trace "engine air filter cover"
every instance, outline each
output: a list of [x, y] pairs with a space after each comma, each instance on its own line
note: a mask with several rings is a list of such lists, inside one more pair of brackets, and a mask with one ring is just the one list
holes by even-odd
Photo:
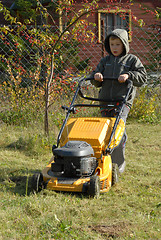
[[53, 154], [56, 156], [67, 157], [71, 156], [69, 157], [83, 157], [91, 155], [94, 155], [94, 151], [90, 144], [86, 143], [88, 142], [82, 141], [68, 141], [63, 147], [59, 148], [57, 148], [53, 149]]

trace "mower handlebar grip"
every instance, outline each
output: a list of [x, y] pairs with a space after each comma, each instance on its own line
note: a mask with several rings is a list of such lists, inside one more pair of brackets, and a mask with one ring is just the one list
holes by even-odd
[[[118, 78], [103, 78], [103, 80], [111, 80], [118, 81]], [[84, 79], [85, 81], [92, 80], [96, 80], [92, 77], [88, 77]]]
[[[103, 80], [106, 80], [104, 81], [109, 80], [114, 81], [118, 81], [118, 78], [103, 78]], [[130, 85], [129, 86], [133, 84], [132, 80], [128, 79], [124, 82], [128, 84], [126, 85]], [[95, 80], [93, 77], [88, 77], [84, 79], [84, 81]]]

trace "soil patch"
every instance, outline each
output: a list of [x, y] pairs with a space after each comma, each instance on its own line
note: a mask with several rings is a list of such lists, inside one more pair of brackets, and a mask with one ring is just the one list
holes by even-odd
[[105, 239], [115, 239], [117, 237], [122, 236], [128, 233], [129, 233], [130, 229], [130, 226], [131, 224], [123, 222], [120, 222], [115, 224], [109, 225], [102, 225], [90, 226], [90, 228], [94, 231], [98, 232], [102, 235], [106, 236], [107, 238]]

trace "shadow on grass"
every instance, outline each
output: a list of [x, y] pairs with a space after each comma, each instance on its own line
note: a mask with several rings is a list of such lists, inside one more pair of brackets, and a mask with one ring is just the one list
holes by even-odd
[[[24, 172], [20, 174], [18, 174], [16, 173], [21, 171], [12, 171], [12, 175], [11, 173], [11, 169], [5, 169], [5, 173], [8, 173], [4, 176], [0, 170], [0, 191], [4, 189], [5, 189], [5, 191], [15, 194], [17, 194], [20, 196], [28, 196], [31, 194], [36, 193], [33, 191], [32, 182], [32, 178], [33, 174], [37, 172], [42, 172], [39, 170], [31, 170], [27, 172]], [[81, 199], [84, 198], [88, 198], [90, 197], [87, 192], [83, 193], [75, 192], [70, 192], [56, 191], [45, 189], [44, 189], [40, 192], [44, 195], [53, 195], [57, 193], [58, 194], [62, 194], [66, 196], [76, 196], [76, 197]]]
[[[32, 176], [35, 172], [35, 170], [31, 170], [26, 172], [23, 170], [20, 174], [20, 170], [11, 171], [11, 169], [3, 169], [3, 173], [1, 170], [0, 173], [0, 189], [5, 189], [5, 191], [8, 191], [12, 193], [17, 194], [21, 196], [27, 196], [33, 193], [32, 188]], [[37, 170], [37, 172], [40, 172], [40, 170]]]

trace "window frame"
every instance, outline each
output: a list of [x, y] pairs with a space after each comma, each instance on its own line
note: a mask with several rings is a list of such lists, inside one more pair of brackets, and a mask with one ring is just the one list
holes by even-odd
[[101, 27], [102, 29], [101, 22], [101, 13], [110, 14], [110, 13], [114, 14], [121, 13], [128, 13], [129, 17], [129, 28], [128, 26], [129, 31], [128, 29], [129, 42], [133, 41], [132, 40], [131, 31], [132, 33], [131, 20], [131, 9], [123, 9], [117, 10], [114, 9], [110, 10], [98, 10], [98, 43], [102, 43], [101, 32]]

